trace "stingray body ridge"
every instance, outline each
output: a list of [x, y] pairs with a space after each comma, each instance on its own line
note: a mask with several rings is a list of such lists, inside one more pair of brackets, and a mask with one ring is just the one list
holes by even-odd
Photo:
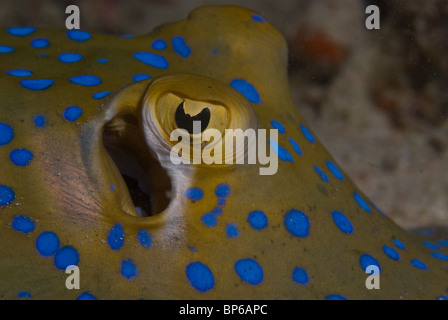
[[[40, 30], [29, 27], [2, 29], [0, 40], [0, 157], [0, 256], [0, 298], [69, 299], [343, 299], [444, 299], [448, 294], [448, 238], [417, 235], [402, 229], [381, 212], [353, 183], [319, 142], [292, 102], [287, 79], [287, 47], [283, 38], [262, 16], [249, 10], [231, 6], [197, 8], [186, 20], [164, 25], [148, 35], [129, 38], [75, 31]], [[207, 165], [175, 164], [170, 160], [170, 151], [176, 142], [169, 139], [171, 131], [181, 128], [187, 136], [193, 117], [222, 133], [226, 129], [278, 129], [278, 139], [268, 141], [278, 155], [278, 171], [273, 175], [259, 175], [260, 164]], [[81, 279], [80, 290], [67, 290], [65, 267], [78, 265]], [[366, 289], [367, 266], [375, 266], [380, 276], [380, 289]]]

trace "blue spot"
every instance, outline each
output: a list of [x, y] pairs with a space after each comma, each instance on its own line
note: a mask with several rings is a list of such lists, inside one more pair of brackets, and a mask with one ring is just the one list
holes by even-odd
[[63, 114], [63, 118], [64, 118], [69, 121], [75, 121], [82, 115], [83, 111], [82, 109], [76, 106], [71, 106], [66, 108]]
[[313, 143], [315, 142], [315, 138], [314, 137], [305, 125], [301, 124], [300, 123], [300, 128], [302, 133], [304, 136], [309, 142]]
[[220, 184], [216, 187], [215, 192], [216, 196], [223, 198], [226, 198], [230, 193], [230, 188], [227, 184], [223, 183], [224, 184]]
[[17, 298], [30, 298], [33, 296], [28, 292], [24, 291], [20, 291], [17, 296], [19, 297]]
[[120, 35], [120, 37], [125, 38], [129, 38], [127, 39], [134, 38], [134, 35], [130, 34], [123, 34], [125, 35]]
[[128, 280], [129, 280], [137, 276], [138, 271], [137, 268], [131, 260], [132, 259], [127, 259], [129, 260], [123, 260], [121, 263], [121, 272], [122, 276]]
[[134, 57], [140, 61], [154, 67], [162, 69], [167, 69], [169, 65], [168, 61], [163, 56], [159, 55], [149, 52], [137, 52], [133, 54]]
[[332, 162], [328, 160], [327, 162], [327, 166], [328, 168], [336, 178], [340, 180], [344, 180], [344, 177], [342, 173], [336, 165]]
[[439, 243], [445, 246], [448, 246], [448, 240], [441, 239], [443, 240], [439, 240]]
[[79, 261], [79, 254], [77, 250], [71, 246], [66, 246], [62, 248], [56, 253], [56, 254], [54, 258], [54, 264], [58, 269], [65, 270], [68, 266], [73, 265], [77, 265]]
[[215, 49], [213, 51], [212, 49], [212, 54], [215, 55], [219, 52], [217, 51], [219, 50]]
[[298, 268], [298, 267], [294, 269], [292, 277], [295, 282], [303, 285], [307, 285], [309, 281], [309, 279], [306, 270], [302, 268]]
[[235, 79], [230, 83], [231, 87], [232, 87], [241, 93], [251, 102], [256, 103], [260, 103], [260, 97], [258, 92], [252, 84], [247, 81], [243, 79]]
[[404, 250], [406, 249], [406, 247], [402, 242], [397, 239], [394, 239], [392, 240], [393, 242], [397, 247], [398, 248]]
[[313, 165], [313, 167], [315, 171], [324, 182], [329, 182], [329, 180], [327, 176], [325, 174], [320, 168], [315, 165]]
[[295, 152], [301, 156], [303, 155], [303, 154], [300, 147], [299, 146], [296, 141], [291, 138], [288, 138], [288, 140], [291, 144]]
[[91, 34], [85, 31], [79, 30], [68, 30], [67, 33], [68, 38], [75, 41], [82, 42], [87, 40], [91, 38]]
[[150, 234], [145, 230], [144, 229], [140, 229], [137, 234], [137, 237], [140, 244], [142, 246], [145, 248], [149, 248], [152, 247], [152, 238]]
[[235, 263], [235, 269], [239, 277], [244, 281], [249, 283], [253, 285], [257, 285], [263, 281], [263, 270], [261, 266], [254, 260], [250, 258], [240, 260]]
[[210, 212], [216, 215], [217, 216], [221, 215], [222, 213], [222, 208], [218, 206], [216, 207]]
[[294, 161], [291, 154], [285, 149], [278, 145], [278, 144], [274, 139], [270, 138], [269, 142], [272, 149], [282, 161], [288, 161], [292, 162]]
[[91, 75], [78, 75], [80, 76], [76, 76], [69, 79], [70, 82], [80, 85], [85, 86], [96, 86], [102, 83], [102, 80], [99, 78], [95, 76]]
[[283, 124], [278, 121], [274, 120], [272, 120], [270, 121], [272, 126], [276, 129], [282, 134], [284, 134], [286, 131], [283, 125]]
[[436, 299], [439, 300], [448, 300], [448, 296], [440, 296]]
[[14, 69], [16, 70], [10, 70], [5, 72], [8, 74], [13, 76], [22, 77], [26, 77], [31, 76], [34, 74], [30, 71], [25, 69]]
[[368, 254], [362, 254], [360, 257], [359, 261], [362, 268], [365, 273], [367, 267], [371, 265], [374, 265], [378, 267], [379, 271], [380, 274], [381, 272], [381, 267], [377, 260]]
[[133, 77], [133, 81], [139, 81], [149, 79], [151, 78], [151, 76], [144, 74], [139, 73], [139, 74], [134, 75]]
[[10, 159], [15, 165], [20, 166], [27, 166], [33, 158], [33, 153], [28, 150], [24, 149], [14, 149], [10, 154]]
[[234, 224], [228, 224], [226, 227], [226, 233], [229, 238], [234, 238], [239, 236], [240, 234], [238, 230], [236, 225]]
[[226, 204], [226, 200], [222, 198], [220, 199], [218, 199], [217, 204], [220, 206], [224, 206]]
[[125, 237], [123, 228], [121, 224], [119, 223], [118, 223], [113, 226], [109, 232], [107, 240], [109, 245], [112, 250], [118, 250], [123, 246]]
[[197, 253], [197, 249], [192, 246], [188, 246], [188, 249], [195, 253]]
[[264, 212], [256, 210], [257, 211], [252, 211], [248, 216], [248, 221], [251, 226], [252, 227], [257, 230], [261, 230], [267, 227], [268, 223], [267, 218]]
[[41, 128], [39, 127], [44, 127], [46, 122], [46, 118], [42, 115], [36, 115], [33, 120], [34, 124], [38, 127]]
[[191, 50], [185, 42], [184, 38], [179, 36], [177, 36], [172, 38], [172, 43], [174, 51], [180, 55], [181, 57], [186, 58], [191, 54]]
[[201, 218], [201, 220], [206, 226], [211, 227], [213, 227], [217, 225], [218, 221], [217, 222], [217, 217], [216, 213], [212, 212], [204, 214]]
[[15, 194], [13, 190], [9, 187], [2, 185], [0, 185], [0, 206], [3, 206], [7, 205], [13, 201], [15, 197]]
[[436, 258], [439, 259], [446, 261], [448, 261], [448, 255], [443, 254], [438, 252], [431, 252], [431, 255]]
[[20, 82], [21, 86], [30, 90], [43, 90], [48, 88], [54, 84], [54, 81], [49, 79], [29, 79], [25, 80], [21, 80]]
[[78, 296], [76, 300], [97, 300], [97, 298], [88, 292], [85, 292], [83, 293], [79, 296]]
[[60, 244], [59, 239], [55, 233], [48, 231], [41, 233], [37, 239], [36, 240], [36, 248], [39, 253], [43, 256], [46, 257], [54, 255], [58, 249]]
[[250, 17], [255, 21], [258, 22], [265, 23], [265, 19], [261, 16], [256, 14], [254, 14]]
[[361, 208], [365, 210], [365, 211], [370, 213], [371, 212], [371, 208], [369, 206], [361, 196], [356, 192], [354, 192], [353, 196], [356, 201]]
[[39, 55], [42, 57], [47, 57], [49, 56], [45, 53], [40, 53]]
[[347, 300], [349, 299], [344, 296], [337, 294], [333, 294], [335, 295], [329, 295], [324, 299], [329, 300]]
[[101, 58], [96, 61], [99, 63], [107, 63], [108, 61], [109, 60], [105, 58]]
[[101, 99], [109, 95], [110, 93], [110, 91], [101, 91], [103, 92], [98, 92], [94, 94], [93, 95], [92, 97], [96, 99]]
[[160, 39], [157, 39], [152, 42], [152, 48], [153, 48], [157, 50], [163, 50], [167, 48], [167, 44], [164, 40]]
[[206, 292], [214, 287], [215, 281], [213, 274], [208, 267], [204, 264], [200, 262], [191, 262], [186, 268], [186, 275], [189, 282], [195, 289], [201, 292]]
[[81, 54], [73, 53], [63, 53], [58, 56], [59, 61], [60, 61], [64, 63], [72, 63], [80, 61], [83, 57]]
[[308, 217], [301, 211], [293, 209], [286, 213], [284, 219], [284, 223], [288, 231], [295, 236], [300, 237], [306, 237], [309, 235], [309, 231], [310, 223]]
[[384, 245], [383, 248], [384, 253], [390, 258], [394, 260], [400, 260], [400, 256], [398, 252], [394, 249], [386, 245]]
[[37, 39], [33, 39], [30, 44], [33, 48], [41, 49], [42, 48], [47, 48], [50, 44], [50, 42], [45, 38], [35, 38]]
[[353, 227], [351, 223], [347, 217], [342, 213], [338, 211], [333, 211], [332, 213], [332, 217], [335, 223], [341, 231], [347, 234], [351, 234], [353, 231]]
[[23, 37], [33, 33], [36, 29], [33, 27], [17, 27], [13, 28], [8, 28], [7, 31], [10, 35]]
[[411, 265], [419, 269], [424, 270], [428, 270], [427, 266], [421, 261], [417, 259], [412, 259], [411, 261]]
[[34, 230], [35, 226], [35, 224], [30, 218], [22, 216], [17, 216], [13, 219], [12, 223], [12, 227], [14, 230], [22, 232], [27, 234], [28, 233]]
[[116, 188], [112, 183], [110, 186], [110, 190], [113, 191], [115, 191], [115, 187]]
[[14, 136], [14, 132], [12, 127], [6, 124], [0, 122], [0, 146], [6, 145], [7, 144], [12, 140]]
[[434, 250], [439, 250], [442, 248], [438, 245], [430, 242], [424, 241], [423, 240], [423, 244], [427, 247]]
[[202, 189], [193, 187], [186, 190], [185, 195], [188, 199], [195, 201], [201, 200], [203, 197], [203, 193]]
[[14, 51], [14, 48], [7, 46], [0, 45], [0, 53], [9, 53]]

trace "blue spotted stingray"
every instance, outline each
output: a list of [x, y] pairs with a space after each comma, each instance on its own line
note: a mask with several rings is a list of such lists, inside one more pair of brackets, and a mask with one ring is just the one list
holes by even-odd
[[[448, 299], [448, 238], [442, 234], [424, 236], [403, 230], [380, 211], [353, 183], [318, 140], [294, 106], [289, 91], [287, 73], [287, 47], [281, 34], [256, 12], [232, 6], [210, 7], [194, 10], [186, 20], [164, 25], [147, 35], [133, 37], [93, 34], [81, 30], [59, 31], [20, 27], [0, 30], [0, 297], [4, 299], [419, 299]], [[264, 138], [278, 159], [278, 169], [274, 175], [259, 175], [260, 163], [220, 164], [173, 163], [169, 154], [176, 142], [169, 135], [179, 128], [188, 137], [192, 119], [199, 119], [220, 132], [229, 128], [277, 130], [278, 136]], [[81, 281], [79, 290], [66, 287], [68, 266], [78, 266]], [[369, 281], [378, 281], [379, 288], [368, 288]]]

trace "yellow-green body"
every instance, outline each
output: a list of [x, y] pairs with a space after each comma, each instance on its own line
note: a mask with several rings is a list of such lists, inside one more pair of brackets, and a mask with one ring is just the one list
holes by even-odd
[[[301, 126], [307, 126], [291, 100], [287, 74], [287, 48], [283, 37], [269, 24], [249, 10], [230, 6], [197, 8], [186, 20], [162, 26], [148, 35], [131, 38], [95, 34], [83, 43], [69, 39], [66, 31], [38, 30], [24, 37], [10, 35], [1, 29], [0, 45], [13, 47], [15, 51], [0, 54], [0, 122], [13, 127], [15, 137], [0, 148], [0, 184], [14, 189], [14, 200], [0, 208], [0, 299], [14, 299], [24, 290], [34, 299], [75, 299], [85, 292], [100, 299], [324, 299], [334, 294], [350, 299], [435, 299], [448, 294], [448, 268], [446, 239], [417, 235], [404, 230], [375, 208], [344, 173], [342, 181], [331, 173], [326, 163], [334, 160], [318, 141], [310, 142], [301, 131]], [[245, 79], [259, 92], [259, 103], [246, 101], [248, 113], [232, 115], [236, 118], [242, 117], [247, 126], [259, 129], [273, 129], [272, 119], [284, 125], [285, 133], [279, 133], [278, 144], [290, 154], [292, 161], [279, 161], [275, 175], [259, 175], [259, 164], [211, 165], [163, 165], [171, 187], [170, 203], [161, 213], [148, 217], [138, 216], [121, 175], [103, 146], [103, 133], [107, 123], [123, 112], [135, 118], [135, 135], [124, 142], [138, 141], [127, 149], [130, 156], [143, 154], [143, 161], [152, 155], [160, 160], [163, 152], [145, 142], [145, 132], [139, 131], [143, 122], [141, 109], [146, 91], [158, 77], [170, 74], [181, 81], [180, 90], [187, 94], [194, 91], [195, 79], [185, 73], [207, 77], [219, 92], [227, 92], [239, 101], [244, 97], [229, 85], [235, 79]], [[73, 246], [79, 253], [80, 289], [66, 289], [68, 275], [54, 265], [54, 256], [42, 257], [36, 248], [36, 240], [41, 232], [52, 231], [59, 237], [60, 247]], [[214, 283], [205, 289], [198, 289], [187, 275], [186, 266], [196, 262], [206, 265], [213, 276]], [[381, 266], [380, 289], [366, 289], [366, 280], [369, 275], [360, 265], [360, 258], [364, 253], [374, 257]], [[262, 282], [253, 284], [243, 280], [236, 271], [236, 261], [250, 258], [263, 269]], [[309, 218], [309, 235], [301, 237], [288, 231], [285, 215], [293, 209], [302, 212]], [[164, 69], [150, 66], [134, 57], [135, 52], [152, 52], [165, 57], [170, 65]], [[30, 150], [34, 156], [27, 166], [14, 165], [9, 158], [11, 151], [18, 148]], [[30, 90], [20, 85], [22, 79], [52, 79], [55, 83], [45, 90]], [[332, 219], [332, 211], [340, 211], [350, 220], [354, 231], [349, 234], [342, 232]], [[259, 231], [250, 225], [247, 215], [256, 210], [265, 212], [268, 225]], [[112, 228], [118, 224], [123, 227], [124, 241], [118, 250], [112, 249], [108, 239]], [[16, 216], [26, 216], [36, 224], [31, 232], [23, 233], [14, 228], [12, 223]], [[98, 85], [82, 86], [70, 82], [69, 78], [83, 74], [94, 75], [103, 81]], [[174, 51], [170, 40], [177, 36], [183, 37], [191, 52], [186, 58]], [[62, 115], [68, 106], [78, 106], [84, 111], [76, 121], [67, 121]], [[84, 55], [80, 61], [65, 64], [57, 59], [61, 53], [78, 53]], [[201, 218], [216, 207], [222, 209], [214, 226], [207, 225]], [[129, 280], [121, 272], [122, 261], [130, 261], [138, 270]], [[293, 281], [293, 272], [296, 267], [305, 269], [308, 277], [306, 285]], [[214, 190], [223, 183], [230, 187], [230, 193], [221, 203]], [[137, 235], [140, 230], [146, 230], [153, 240], [148, 248], [140, 244]], [[190, 187], [203, 190], [203, 198], [194, 201], [184, 195]], [[51, 46], [39, 49], [30, 47], [33, 38], [48, 38]], [[4, 73], [14, 69], [26, 69], [33, 72], [32, 76], [19, 78]], [[157, 39], [164, 39], [169, 46], [163, 50], [152, 49], [151, 44]], [[368, 213], [354, 199], [354, 192], [360, 194], [371, 209]], [[384, 246], [393, 247], [399, 254], [399, 261], [385, 255]], [[45, 115], [46, 123], [42, 128], [32, 123], [35, 115]], [[142, 73], [150, 75], [151, 79], [134, 82], [133, 75]], [[426, 271], [410, 264], [415, 258], [425, 263]], [[92, 94], [111, 91], [104, 99], [94, 99]], [[153, 175], [151, 187], [163, 180], [157, 172]], [[226, 231], [229, 225], [237, 228], [237, 236], [230, 236]], [[322, 169], [329, 181], [324, 181], [313, 167]], [[300, 146], [302, 156], [295, 151], [289, 137]], [[394, 238], [405, 244], [406, 249], [396, 248]], [[423, 241], [436, 243], [439, 249], [430, 249]], [[201, 99], [199, 90], [191, 98]], [[206, 101], [214, 99], [208, 91]]]

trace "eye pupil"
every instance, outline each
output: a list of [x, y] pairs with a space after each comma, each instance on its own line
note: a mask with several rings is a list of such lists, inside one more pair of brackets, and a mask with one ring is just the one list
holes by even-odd
[[184, 106], [184, 100], [179, 105], [177, 109], [176, 108], [175, 119], [176, 125], [180, 128], [187, 130], [191, 134], [193, 134], [193, 127], [194, 121], [200, 121], [201, 129], [202, 133], [207, 127], [210, 121], [210, 112], [209, 108], [205, 108], [199, 113], [193, 116], [185, 113]]

